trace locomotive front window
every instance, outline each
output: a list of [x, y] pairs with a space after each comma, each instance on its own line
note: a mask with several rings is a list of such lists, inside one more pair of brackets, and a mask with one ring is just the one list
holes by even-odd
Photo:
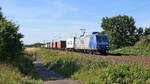
[[107, 36], [96, 36], [97, 41], [100, 42], [108, 42], [108, 40]]

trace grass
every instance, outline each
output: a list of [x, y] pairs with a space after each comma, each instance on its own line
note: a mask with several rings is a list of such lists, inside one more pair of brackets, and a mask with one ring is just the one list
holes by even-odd
[[139, 56], [150, 56], [150, 47], [144, 45], [138, 46], [134, 45], [136, 46], [132, 46], [119, 49], [112, 51], [110, 52], [115, 53], [129, 54]]
[[106, 61], [100, 58], [92, 57], [80, 56], [84, 54], [80, 54], [72, 52], [66, 52], [51, 50], [45, 49], [41, 49], [38, 51], [41, 57], [42, 61], [48, 68], [57, 72], [68, 78], [71, 78], [75, 80], [80, 80], [84, 83], [82, 84], [150, 84], [150, 68], [147, 67], [143, 65], [138, 64], [120, 63], [114, 63]]
[[0, 84], [42, 84], [42, 81], [40, 80], [38, 75], [34, 68], [33, 61], [33, 55], [29, 55], [29, 52], [27, 55], [27, 50], [23, 56], [17, 56], [19, 57], [14, 60], [2, 61], [0, 63]]
[[131, 54], [139, 56], [150, 56], [150, 36], [144, 36], [146, 37], [142, 37], [140, 41], [138, 42], [133, 46], [126, 47], [119, 49], [111, 51], [113, 53], [118, 53], [127, 54]]
[[[90, 60], [92, 59], [90, 58], [81, 57], [80, 54], [67, 52], [63, 52], [59, 53], [59, 51], [48, 51], [44, 49], [43, 49], [41, 50], [40, 50], [39, 54], [42, 55], [41, 58], [44, 64], [50, 69], [52, 69], [56, 71], [61, 73], [61, 74], [66, 76], [67, 77], [71, 77], [71, 75], [75, 73], [79, 68], [89, 63], [93, 63], [91, 62], [94, 62]], [[96, 63], [97, 61], [97, 65], [94, 66], [92, 67], [100, 66], [106, 65], [107, 62], [106, 62], [95, 60]], [[89, 66], [86, 67], [91, 67], [90, 64], [89, 65]]]
[[37, 80], [30, 78], [32, 77], [26, 76], [25, 76], [19, 72], [19, 70], [13, 66], [2, 64], [0, 64], [0, 84], [42, 84], [42, 81], [39, 80], [38, 82]]

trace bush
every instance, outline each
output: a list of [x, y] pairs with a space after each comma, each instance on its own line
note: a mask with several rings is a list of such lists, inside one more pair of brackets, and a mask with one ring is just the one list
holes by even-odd
[[[24, 52], [23, 48], [23, 44], [22, 43], [21, 38], [23, 38], [23, 36], [22, 34], [18, 32], [19, 26], [12, 22], [13, 21], [8, 20], [2, 15], [1, 8], [0, 9], [0, 64], [5, 64], [13, 67], [1, 66], [0, 67], [0, 84], [32, 84], [32, 81], [33, 81], [33, 84], [37, 84], [38, 82], [37, 80], [32, 80], [30, 79], [32, 78], [34, 79], [38, 79], [38, 76], [33, 66], [32, 60], [28, 56], [23, 53]], [[27, 78], [24, 76], [28, 76], [29, 77]], [[12, 68], [12, 72], [11, 70]], [[37, 81], [37, 83], [35, 82]]]
[[[32, 57], [29, 56], [25, 54], [23, 56], [19, 56], [19, 57], [12, 61], [8, 61], [6, 62], [0, 61], [0, 84], [42, 84], [40, 80], [39, 81], [39, 76], [36, 71], [34, 67]], [[19, 79], [16, 79], [17, 78]]]
[[103, 70], [99, 76], [99, 78], [95, 81], [101, 80], [99, 81], [104, 83], [105, 84], [119, 83], [120, 84], [146, 84], [146, 81], [147, 83], [150, 79], [149, 80], [150, 76], [150, 69], [147, 68], [141, 65], [133, 64], [124, 64], [120, 63], [122, 64], [114, 64], [104, 69]]
[[13, 22], [6, 19], [2, 14], [1, 9], [0, 10], [0, 61], [7, 61], [7, 60], [11, 61], [17, 58], [18, 56], [22, 56], [23, 46], [22, 42], [19, 40], [24, 37], [23, 36], [20, 32], [19, 34], [18, 31], [19, 26], [18, 26], [14, 23]]

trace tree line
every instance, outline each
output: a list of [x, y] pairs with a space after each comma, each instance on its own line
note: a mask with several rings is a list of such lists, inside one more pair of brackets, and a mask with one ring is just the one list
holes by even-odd
[[146, 36], [150, 35], [150, 27], [146, 28], [142, 28], [142, 27], [139, 28], [135, 26], [135, 21], [133, 17], [125, 15], [121, 16], [123, 15], [117, 15], [119, 16], [109, 17], [104, 17], [102, 20], [101, 27], [102, 27], [104, 31], [100, 32], [103, 33], [104, 35], [104, 33], [108, 35], [110, 44], [110, 49], [116, 49], [128, 46], [132, 46], [138, 41], [139, 41], [142, 36]]
[[32, 44], [24, 45], [24, 47], [40, 47], [44, 45], [43, 43], [36, 43]]

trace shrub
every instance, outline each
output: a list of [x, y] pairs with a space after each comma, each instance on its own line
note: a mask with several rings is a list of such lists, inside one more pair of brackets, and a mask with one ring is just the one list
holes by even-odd
[[18, 56], [22, 56], [23, 46], [23, 45], [20, 39], [24, 37], [23, 36], [22, 34], [18, 32], [19, 26], [18, 26], [14, 23], [13, 22], [6, 19], [2, 14], [1, 9], [0, 10], [0, 61], [9, 61], [7, 60], [11, 61], [17, 58]]
[[150, 80], [149, 77], [150, 79], [150, 69], [143, 66], [144, 65], [130, 64], [125, 64], [119, 63], [121, 64], [114, 64], [104, 69], [103, 70], [99, 76], [100, 77], [96, 80], [98, 81], [99, 79], [101, 83], [102, 82], [105, 84], [119, 83], [120, 84], [146, 84], [146, 82]]

